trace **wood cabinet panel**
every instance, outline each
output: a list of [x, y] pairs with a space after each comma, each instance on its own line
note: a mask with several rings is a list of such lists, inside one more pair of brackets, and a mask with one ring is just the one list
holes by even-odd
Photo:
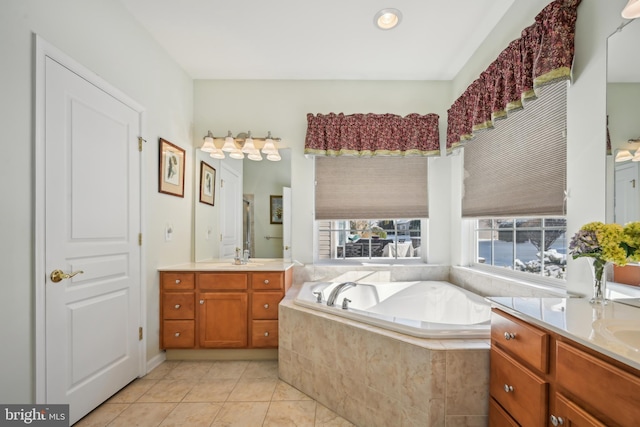
[[192, 273], [171, 273], [167, 272], [161, 274], [161, 288], [168, 290], [193, 290], [195, 287], [195, 275]]
[[613, 425], [628, 426], [637, 426], [640, 419], [640, 379], [636, 376], [624, 371], [613, 365], [581, 350], [565, 342], [557, 341], [556, 346], [557, 386], [560, 391], [566, 392], [574, 402], [585, 408], [592, 414]]
[[490, 355], [491, 359], [490, 366], [490, 394], [520, 425], [529, 426], [546, 426], [546, 411], [548, 396], [548, 384], [541, 378], [534, 374], [507, 354], [496, 347], [492, 347]]
[[239, 348], [246, 347], [248, 340], [247, 334], [248, 298], [246, 293], [230, 293], [209, 292], [199, 294], [199, 343], [201, 347], [210, 348]]
[[254, 292], [252, 296], [251, 311], [251, 315], [252, 319], [274, 320], [278, 318], [278, 305], [284, 295], [280, 292]]
[[567, 398], [560, 394], [556, 394], [553, 404], [554, 409], [550, 418], [555, 418], [557, 424], [566, 427], [606, 427], [606, 425], [602, 423], [594, 417]]
[[167, 292], [162, 299], [162, 312], [163, 319], [194, 319], [195, 311], [195, 296], [194, 292]]
[[492, 398], [490, 398], [489, 407], [489, 426], [494, 427], [520, 427], [503, 408]]
[[254, 320], [252, 323], [252, 347], [257, 348], [274, 348], [278, 346], [278, 320]]
[[213, 290], [244, 290], [248, 288], [248, 275], [245, 273], [198, 273], [198, 288], [200, 291]]
[[281, 272], [255, 272], [251, 274], [251, 286], [253, 290], [284, 290], [284, 274]]
[[194, 320], [165, 320], [162, 324], [162, 334], [161, 336], [162, 340], [161, 344], [162, 348], [193, 348], [195, 345], [195, 324]]
[[498, 312], [494, 310], [491, 317], [491, 341], [526, 364], [542, 373], [548, 373], [549, 356], [549, 334], [514, 317], [502, 312]]

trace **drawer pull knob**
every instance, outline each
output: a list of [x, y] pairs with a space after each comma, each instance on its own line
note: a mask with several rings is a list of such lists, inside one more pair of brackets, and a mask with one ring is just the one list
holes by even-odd
[[505, 392], [508, 393], [513, 392], [514, 390], [513, 386], [505, 384], [504, 387]]
[[264, 304], [264, 308], [267, 309], [269, 308], [269, 304]]
[[204, 304], [204, 300], [202, 299], [198, 302], [202, 305]]
[[515, 333], [510, 332], [506, 332], [504, 333], [504, 337], [506, 340], [510, 340], [515, 339], [516, 335]]
[[177, 304], [174, 306], [176, 310], [177, 309], [178, 309], [182, 306], [179, 304]]
[[559, 426], [564, 425], [564, 419], [561, 417], [556, 417], [555, 415], [551, 415], [550, 418], [551, 424], [554, 426]]
[[176, 279], [175, 282], [176, 284], [180, 284], [181, 282], [181, 280], [180, 279]]
[[180, 336], [180, 332], [176, 332], [175, 335], [175, 337], [179, 337]]
[[265, 279], [264, 282], [264, 284], [269, 284], [269, 280], [267, 279]]
[[265, 332], [264, 335], [266, 337], [270, 336], [269, 335], [269, 332]]

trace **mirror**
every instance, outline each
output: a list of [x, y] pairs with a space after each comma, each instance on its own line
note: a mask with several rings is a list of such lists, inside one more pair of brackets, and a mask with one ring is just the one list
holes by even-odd
[[[271, 195], [283, 195], [283, 187], [291, 187], [291, 148], [279, 147], [281, 160], [275, 162], [264, 159], [260, 161], [245, 160], [235, 160], [228, 157], [223, 160], [217, 160], [210, 157], [208, 153], [202, 152], [199, 148], [195, 148], [194, 163], [194, 257], [196, 262], [219, 257], [220, 235], [219, 229], [221, 214], [220, 180], [223, 167], [235, 171], [242, 176], [243, 187], [241, 201], [242, 205], [235, 211], [240, 212], [243, 232], [242, 236], [243, 246], [250, 248], [252, 258], [283, 258], [283, 227], [281, 223], [271, 221]], [[214, 206], [200, 202], [200, 177], [202, 160], [215, 169], [215, 185]]]
[[637, 53], [640, 39], [640, 23], [633, 20], [621, 24], [617, 31], [608, 38], [607, 51], [607, 110], [608, 130], [611, 143], [611, 159], [608, 163], [607, 184], [607, 220], [623, 224], [627, 222], [640, 220], [640, 162], [630, 160], [617, 161], [614, 159], [626, 150], [633, 156], [637, 151], [640, 158], [640, 105], [640, 57]]

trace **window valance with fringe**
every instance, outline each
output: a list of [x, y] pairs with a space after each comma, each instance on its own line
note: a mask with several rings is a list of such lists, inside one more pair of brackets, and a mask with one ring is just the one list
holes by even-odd
[[440, 148], [438, 124], [439, 115], [435, 114], [420, 115], [414, 113], [403, 117], [392, 114], [353, 114], [349, 115], [331, 113], [327, 114], [307, 114], [307, 120], [308, 124], [304, 151], [305, 155], [326, 156], [358, 156], [362, 157], [381, 156], [428, 156], [440, 154]]
[[534, 24], [524, 29], [520, 38], [513, 41], [502, 51], [498, 57], [465, 91], [453, 104], [448, 111], [448, 123], [446, 147], [448, 151], [473, 137], [474, 132], [484, 129], [492, 128], [494, 121], [507, 117], [508, 113], [523, 108], [523, 101], [536, 99], [535, 89], [549, 83], [570, 78], [574, 52], [575, 25], [577, 18], [577, 8], [582, 0], [556, 0], [547, 5], [537, 16]]

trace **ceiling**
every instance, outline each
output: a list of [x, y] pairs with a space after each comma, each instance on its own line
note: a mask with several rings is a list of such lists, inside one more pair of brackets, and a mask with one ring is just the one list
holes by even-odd
[[[315, 1], [293, 0], [119, 0], [193, 79], [259, 79], [382, 80], [452, 80], [515, 0], [327, 0]], [[402, 22], [394, 29], [385, 31], [374, 28], [373, 17], [382, 8], [397, 7], [403, 14]]]

